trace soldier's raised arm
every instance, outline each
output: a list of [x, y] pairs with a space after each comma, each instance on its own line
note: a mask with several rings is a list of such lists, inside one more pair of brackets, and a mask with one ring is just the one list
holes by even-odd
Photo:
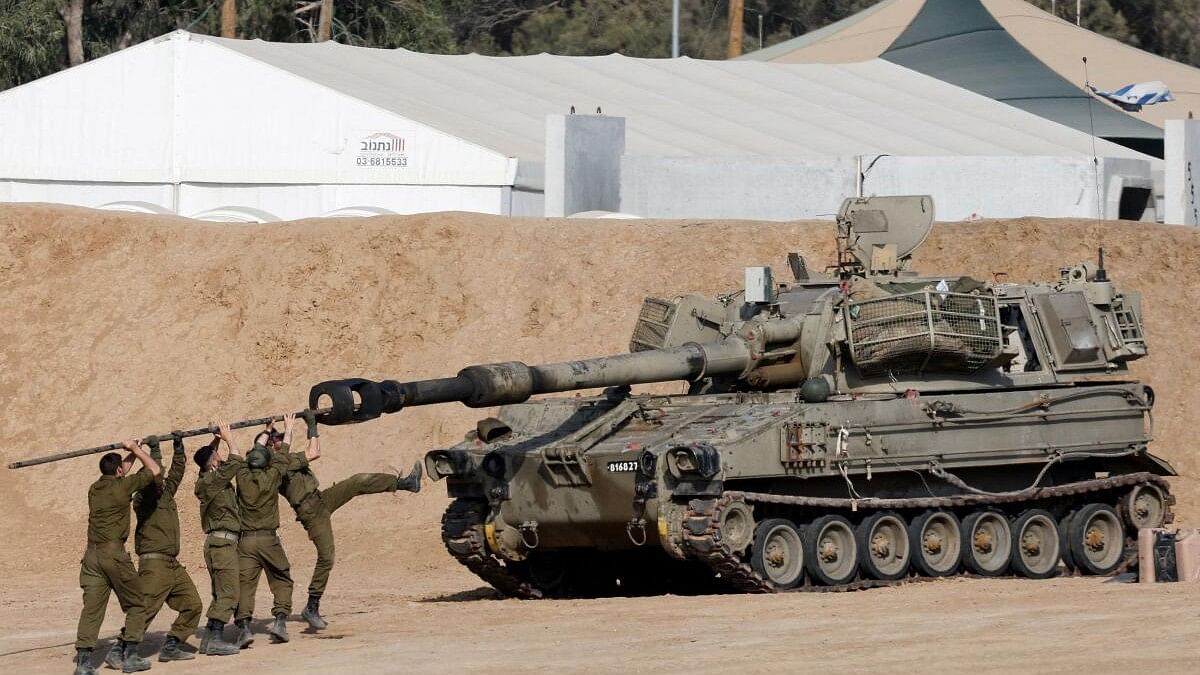
[[221, 448], [218, 446], [218, 455], [223, 462], [228, 458], [229, 454], [237, 455], [241, 454], [233, 437], [230, 426], [228, 422], [222, 422], [218, 424], [218, 434], [221, 440], [224, 441], [225, 451], [224, 455], [221, 454]]
[[161, 467], [159, 463], [149, 456], [143, 446], [143, 441], [139, 439], [126, 441], [123, 445], [133, 456], [137, 458], [153, 477], [158, 477], [161, 473]]
[[310, 409], [304, 409], [303, 416], [306, 423], [307, 430], [308, 446], [305, 455], [308, 461], [314, 461], [320, 457], [320, 450], [318, 426], [316, 420], [315, 410]]
[[174, 496], [176, 493], [184, 475], [187, 463], [182, 433], [174, 430], [171, 435], [173, 448], [172, 461], [163, 484], [164, 491]]
[[288, 446], [291, 445], [295, 421], [295, 413], [284, 413], [283, 417], [284, 429], [282, 443]]

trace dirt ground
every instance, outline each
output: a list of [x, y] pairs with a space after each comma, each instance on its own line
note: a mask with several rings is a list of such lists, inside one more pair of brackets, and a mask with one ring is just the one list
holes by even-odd
[[[559, 221], [452, 214], [235, 226], [56, 207], [3, 206], [0, 217], [0, 462], [241, 415], [302, 407], [309, 386], [319, 380], [350, 376], [405, 379], [449, 375], [467, 363], [517, 359], [533, 363], [624, 351], [641, 296], [697, 291], [709, 294], [737, 288], [744, 265], [771, 264], [782, 274], [787, 251], [800, 251], [815, 267], [833, 258], [830, 223]], [[238, 657], [156, 665], [155, 672], [196, 672], [234, 667], [266, 672], [446, 672], [551, 668], [568, 671], [738, 668], [750, 671], [1063, 671], [1187, 670], [1200, 649], [1200, 587], [1176, 585], [1140, 586], [1093, 579], [1063, 579], [1044, 582], [954, 580], [855, 594], [685, 597], [527, 602], [497, 599], [443, 553], [436, 521], [446, 502], [442, 485], [428, 483], [420, 495], [363, 497], [337, 513], [338, 560], [325, 605], [332, 625], [325, 635], [295, 635], [289, 646], [257, 645]], [[1163, 226], [1025, 219], [939, 225], [917, 258], [918, 268], [1007, 280], [1054, 279], [1059, 267], [1094, 257], [1097, 244], [1106, 246], [1110, 274], [1121, 286], [1142, 290], [1152, 356], [1134, 365], [1157, 392], [1155, 449], [1184, 474], [1173, 482], [1182, 523], [1200, 524], [1193, 414], [1198, 405], [1200, 286], [1194, 280], [1200, 232]], [[94, 457], [0, 474], [0, 672], [66, 672], [79, 606], [76, 578], [86, 522], [85, 489], [95, 475]], [[405, 469], [428, 449], [455, 441], [481, 413], [457, 405], [408, 410], [370, 424], [325, 430], [317, 474], [325, 484], [356, 471]], [[186, 563], [203, 594], [205, 587], [191, 466], [179, 499]], [[289, 521], [282, 534], [296, 572], [299, 605], [314, 555], [301, 529]], [[103, 635], [111, 637], [121, 623], [115, 601]], [[171, 617], [161, 615], [148, 642], [157, 645]]]

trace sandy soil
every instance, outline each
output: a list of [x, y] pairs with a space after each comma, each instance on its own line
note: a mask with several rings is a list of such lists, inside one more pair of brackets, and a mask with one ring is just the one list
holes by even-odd
[[[516, 359], [535, 362], [624, 351], [642, 295], [698, 291], [710, 294], [738, 287], [745, 264], [773, 264], [782, 273], [786, 251], [798, 250], [815, 265], [833, 256], [828, 223], [551, 221], [454, 214], [235, 226], [53, 207], [3, 206], [0, 217], [0, 462], [199, 423], [217, 416], [254, 415], [301, 406], [311, 383], [335, 377], [408, 378], [450, 375], [465, 363]], [[440, 485], [430, 483], [420, 495], [365, 497], [338, 511], [338, 561], [326, 602], [335, 626], [325, 636], [300, 635], [287, 647], [257, 645], [235, 665], [270, 672], [517, 670], [537, 666], [567, 670], [741, 667], [750, 670], [1071, 670], [1186, 669], [1177, 656], [1196, 655], [1200, 590], [1179, 586], [1140, 587], [1094, 580], [938, 582], [859, 594], [633, 599], [568, 602], [497, 601], [444, 554], [437, 536], [437, 518], [446, 502]], [[1200, 232], [1161, 226], [1024, 219], [938, 226], [918, 258], [918, 268], [1018, 280], [1055, 277], [1058, 267], [1091, 258], [1102, 242], [1117, 283], [1143, 291], [1152, 356], [1134, 365], [1158, 392], [1156, 449], [1185, 475], [1174, 482], [1182, 521], [1200, 525], [1199, 459], [1194, 450], [1200, 287], [1193, 280]], [[78, 611], [77, 566], [85, 524], [84, 490], [96, 471], [90, 459], [0, 473], [0, 626], [0, 671], [63, 672]], [[325, 484], [352, 472], [407, 467], [427, 449], [459, 439], [481, 412], [449, 406], [411, 410], [367, 425], [327, 430], [317, 473]], [[204, 589], [191, 467], [179, 500], [185, 539], [183, 561]], [[283, 531], [301, 594], [314, 556], [301, 530], [292, 522]], [[231, 667], [203, 660], [155, 668], [179, 673]], [[106, 635], [120, 626], [114, 601]], [[158, 640], [170, 619], [161, 615], [153, 627]]]

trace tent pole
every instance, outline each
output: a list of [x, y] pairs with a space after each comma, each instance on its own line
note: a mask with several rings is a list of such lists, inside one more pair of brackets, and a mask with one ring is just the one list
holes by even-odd
[[680, 11], [680, 0], [673, 0], [672, 5], [672, 58], [677, 58], [680, 56], [679, 37]]

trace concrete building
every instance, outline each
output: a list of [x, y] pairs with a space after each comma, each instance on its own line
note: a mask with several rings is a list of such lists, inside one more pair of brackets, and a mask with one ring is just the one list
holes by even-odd
[[308, 217], [459, 210], [518, 215], [568, 215], [577, 211], [634, 209], [645, 217], [670, 215], [791, 218], [828, 214], [858, 183], [858, 158], [863, 158], [865, 192], [918, 191], [934, 193], [944, 218], [1009, 215], [1152, 217], [1154, 210], [1119, 206], [1147, 193], [1158, 160], [890, 62], [782, 65], [768, 63], [537, 55], [524, 57], [445, 56], [324, 44], [283, 44], [223, 39], [176, 32], [0, 94], [0, 201], [42, 201], [247, 222]]

